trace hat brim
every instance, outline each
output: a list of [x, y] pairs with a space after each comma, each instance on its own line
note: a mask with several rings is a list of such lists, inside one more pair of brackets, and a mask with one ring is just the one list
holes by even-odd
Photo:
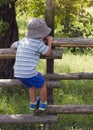
[[34, 38], [32, 39], [36, 38], [45, 37], [49, 35], [51, 31], [51, 28], [48, 27], [42, 30], [40, 29], [38, 30], [32, 29], [28, 29], [27, 36], [29, 38]]

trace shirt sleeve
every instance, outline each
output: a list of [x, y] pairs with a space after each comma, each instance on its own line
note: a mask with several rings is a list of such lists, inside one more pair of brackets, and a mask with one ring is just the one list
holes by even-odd
[[11, 47], [16, 48], [18, 47], [19, 43], [19, 41], [14, 42], [11, 46]]
[[46, 44], [45, 46], [45, 43], [42, 41], [40, 41], [38, 48], [39, 53], [43, 54], [44, 56], [46, 54], [49, 48]]

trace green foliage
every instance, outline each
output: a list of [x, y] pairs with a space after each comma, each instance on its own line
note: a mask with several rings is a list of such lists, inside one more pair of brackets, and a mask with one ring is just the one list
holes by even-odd
[[60, 4], [56, 5], [57, 11], [56, 9], [57, 17], [59, 14], [59, 18], [61, 22], [61, 24], [63, 27], [63, 29], [58, 32], [62, 34], [61, 35], [65, 36], [66, 37], [92, 37], [93, 35], [93, 15], [88, 12], [87, 10], [86, 12], [86, 9], [89, 5], [90, 1], [78, 0], [79, 1], [71, 0], [73, 1], [67, 0], [66, 1], [60, 0], [61, 1]]
[[16, 9], [18, 16], [22, 15], [27, 16], [25, 15], [32, 17], [38, 17], [44, 15], [45, 5], [45, 0], [38, 0], [40, 1], [34, 0], [17, 0], [16, 5]]
[[0, 33], [3, 37], [4, 36], [4, 32], [9, 29], [9, 25], [8, 22], [4, 22], [3, 20], [0, 20]]
[[[90, 11], [86, 11], [86, 7], [87, 8], [93, 5], [93, 1], [81, 0], [54, 0], [55, 8], [55, 29], [57, 29], [60, 24], [61, 24], [61, 27], [58, 32], [61, 37], [92, 37], [93, 35], [93, 15], [88, 12]], [[34, 0], [17, 0], [16, 5], [17, 16], [19, 17], [21, 16], [25, 16], [26, 18], [31, 17], [44, 17], [46, 4], [46, 0], [38, 0], [40, 1]], [[62, 31], [61, 29], [62, 27]]]
[[[19, 30], [19, 38], [21, 39], [26, 36], [27, 30], [27, 19], [26, 19], [23, 17], [19, 19], [17, 16], [17, 23]], [[24, 21], [24, 19], [25, 19], [25, 20]]]

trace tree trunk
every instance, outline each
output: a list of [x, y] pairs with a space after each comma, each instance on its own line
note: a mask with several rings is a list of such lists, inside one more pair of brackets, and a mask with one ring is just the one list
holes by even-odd
[[[2, 33], [0, 30], [1, 35], [0, 33], [0, 48], [9, 48], [12, 43], [17, 40], [18, 40], [18, 29], [16, 21], [16, 17], [15, 6], [15, 1], [14, 1], [12, 2], [11, 2], [7, 4], [2, 4], [0, 7], [0, 21], [4, 22], [2, 23], [6, 23], [8, 24], [8, 28], [5, 28]], [[14, 60], [0, 60], [0, 78], [12, 78], [13, 76], [13, 68]]]

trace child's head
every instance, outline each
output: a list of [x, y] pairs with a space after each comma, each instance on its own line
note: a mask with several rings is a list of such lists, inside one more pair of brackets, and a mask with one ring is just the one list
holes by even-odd
[[28, 22], [27, 27], [28, 27], [27, 36], [29, 38], [36, 38], [45, 37], [51, 32], [51, 28], [49, 28], [43, 19], [37, 18], [33, 18]]

